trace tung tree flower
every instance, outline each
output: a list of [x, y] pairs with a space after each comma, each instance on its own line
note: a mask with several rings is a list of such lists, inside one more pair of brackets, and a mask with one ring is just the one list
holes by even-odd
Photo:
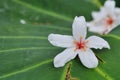
[[66, 35], [54, 34], [50, 34], [48, 37], [49, 42], [53, 45], [59, 47], [66, 48], [68, 49], [66, 49], [62, 52], [57, 55], [54, 59], [54, 65], [56, 68], [59, 67], [63, 67], [65, 64], [66, 63], [72, 59], [73, 59], [78, 55], [83, 65], [87, 67], [88, 68], [93, 68], [97, 67], [98, 63], [98, 61], [95, 55], [91, 49], [90, 48], [100, 49], [105, 48], [110, 48], [109, 44], [105, 40], [101, 38], [96, 36], [92, 36], [86, 39], [85, 39], [87, 32], [86, 22], [84, 17], [82, 16], [80, 17], [75, 17], [72, 27], [73, 36]]
[[107, 0], [104, 5], [103, 8], [102, 6], [99, 12], [94, 12], [96, 11], [92, 12], [92, 16], [94, 20], [90, 22], [89, 21], [87, 26], [89, 27], [89, 31], [101, 34], [107, 34], [113, 29], [117, 27], [120, 23], [120, 8], [115, 8], [115, 1], [113, 0]]

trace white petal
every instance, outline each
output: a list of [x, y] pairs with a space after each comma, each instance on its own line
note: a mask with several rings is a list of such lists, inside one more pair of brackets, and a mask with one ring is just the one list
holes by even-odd
[[110, 47], [108, 43], [108, 42], [101, 38], [97, 36], [92, 36], [87, 39], [88, 43], [87, 46], [91, 48], [99, 49], [106, 48], [110, 49]]
[[116, 16], [120, 16], [120, 8], [115, 8], [115, 12]]
[[88, 49], [85, 51], [80, 51], [78, 54], [81, 61], [83, 65], [87, 67], [88, 68], [93, 68], [97, 67], [98, 63], [98, 61], [95, 55], [92, 50]]
[[59, 54], [54, 58], [54, 67], [57, 67], [55, 68], [59, 67], [63, 67], [66, 63], [72, 59], [74, 59], [76, 57], [77, 53], [75, 53], [75, 48], [69, 48], [65, 50]]
[[109, 13], [113, 12], [115, 7], [115, 1], [113, 0], [107, 0], [104, 5], [104, 6], [108, 12]]
[[119, 15], [115, 14], [112, 16], [113, 22], [114, 20], [113, 24], [105, 28], [108, 30], [103, 34], [107, 34], [114, 29], [120, 25], [120, 12]]
[[87, 28], [85, 19], [82, 15], [81, 17], [75, 17], [72, 27], [73, 31], [73, 36], [78, 42], [82, 36], [83, 39], [85, 39], [87, 33], [86, 28]]
[[110, 25], [110, 29], [109, 27], [107, 31], [105, 34], [107, 34], [117, 27], [118, 27], [120, 23], [120, 19], [118, 23], [118, 21], [111, 26]]
[[92, 15], [93, 19], [98, 20], [96, 21], [101, 20], [104, 18], [105, 18], [106, 14], [107, 13], [102, 11], [98, 12], [94, 12], [96, 11], [92, 12]]
[[95, 22], [89, 22], [88, 24], [87, 22], [88, 29], [91, 33], [92, 32], [100, 34], [103, 34], [106, 29], [106, 28], [103, 24], [102, 26], [102, 22], [100, 25], [100, 23], [96, 25]]
[[71, 36], [65, 35], [55, 34], [50, 34], [48, 37], [48, 39], [51, 44], [55, 46], [62, 47], [67, 48], [65, 47], [70, 47], [74, 46], [74, 45], [73, 37]]

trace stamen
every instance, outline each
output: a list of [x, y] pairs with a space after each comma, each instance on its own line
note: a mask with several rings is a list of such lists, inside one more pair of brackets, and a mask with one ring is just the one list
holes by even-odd
[[88, 41], [83, 41], [82, 37], [81, 37], [79, 42], [75, 42], [76, 46], [76, 49], [83, 49], [85, 52], [86, 48], [88, 48], [86, 45], [87, 42], [88, 44]]

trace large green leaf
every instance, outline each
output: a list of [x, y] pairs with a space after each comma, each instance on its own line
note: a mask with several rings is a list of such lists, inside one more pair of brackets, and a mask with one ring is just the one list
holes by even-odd
[[[99, 6], [101, 6], [101, 4], [99, 0], [51, 0], [53, 1], [47, 0], [0, 0], [0, 80], [118, 80], [120, 79], [119, 72], [120, 74], [119, 66], [120, 68], [119, 62], [120, 52], [119, 54], [120, 48], [120, 29], [119, 27], [112, 31], [109, 35], [103, 36], [102, 37], [107, 40], [110, 44], [111, 48], [110, 50], [105, 49], [101, 50], [93, 50], [100, 59], [98, 68], [92, 69], [88, 69], [83, 66], [79, 60], [78, 56], [77, 58], [73, 60], [68, 63], [62, 68], [54, 68], [53, 65], [53, 58], [59, 53], [65, 49], [54, 47], [48, 42], [47, 38], [48, 34], [53, 33], [71, 35], [71, 27], [72, 21], [75, 16], [79, 16], [81, 15], [85, 16], [87, 21], [91, 20], [91, 12], [95, 10], [99, 10]], [[21, 24], [20, 21], [22, 19], [26, 21], [26, 24]], [[87, 34], [91, 35], [90, 33]]]

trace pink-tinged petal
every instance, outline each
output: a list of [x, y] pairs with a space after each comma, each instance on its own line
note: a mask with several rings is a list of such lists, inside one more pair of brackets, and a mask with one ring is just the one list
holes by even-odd
[[85, 39], [87, 33], [86, 29], [87, 29], [85, 18], [82, 16], [78, 17], [76, 16], [73, 22], [72, 28], [73, 34], [74, 39], [78, 41], [79, 41], [81, 37], [84, 39]]
[[120, 13], [118, 14], [114, 14], [114, 16], [112, 16], [113, 22], [111, 25], [107, 26], [107, 31], [104, 33], [107, 34], [120, 25]]
[[59, 47], [63, 47], [64, 48], [69, 47], [73, 47], [74, 45], [74, 41], [72, 36], [65, 35], [55, 34], [50, 34], [48, 37], [49, 42], [53, 45]]
[[110, 14], [114, 12], [115, 5], [115, 1], [113, 0], [107, 0], [104, 5], [104, 7], [109, 14], [110, 12]]
[[104, 39], [97, 36], [91, 36], [86, 40], [88, 41], [87, 45], [89, 48], [93, 48], [98, 49], [106, 48], [110, 49], [110, 47], [107, 41], [104, 40]]
[[[113, 27], [109, 26], [111, 28], [108, 28], [105, 34], [108, 34], [109, 33], [114, 29], [120, 25], [120, 18], [119, 20], [115, 22], [114, 20], [114, 24], [111, 26]], [[119, 21], [119, 22], [118, 23], [118, 21]]]
[[68, 48], [66, 49], [62, 52], [57, 55], [54, 59], [54, 67], [59, 68], [57, 67], [62, 67], [69, 61], [75, 58], [77, 54], [76, 52], [75, 54], [75, 48]]
[[98, 61], [95, 55], [91, 49], [87, 49], [86, 51], [79, 51], [78, 54], [79, 57], [81, 62], [82, 62], [82, 64], [88, 68], [96, 68], [98, 64]]
[[120, 8], [115, 8], [114, 13], [114, 15], [112, 17], [114, 22], [113, 23], [108, 29], [108, 32], [105, 34], [107, 34], [115, 28], [119, 26], [120, 24]]

